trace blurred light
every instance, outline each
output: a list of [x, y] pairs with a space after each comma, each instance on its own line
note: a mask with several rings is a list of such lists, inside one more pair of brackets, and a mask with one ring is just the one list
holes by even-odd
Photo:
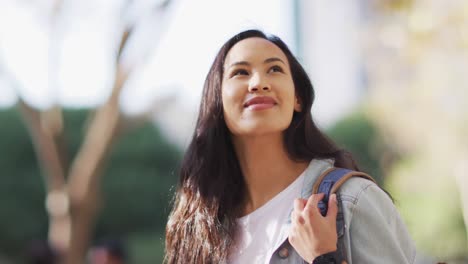
[[407, 40], [406, 34], [401, 26], [397, 24], [393, 24], [384, 28], [381, 33], [380, 36], [381, 41], [385, 46], [390, 47], [396, 49], [401, 49], [405, 44]]
[[65, 191], [61, 190], [55, 190], [48, 193], [46, 200], [46, 208], [47, 210], [51, 215], [58, 216], [66, 215], [69, 209], [69, 201], [68, 196]]
[[[199, 103], [204, 80], [217, 51], [228, 38], [237, 33], [248, 28], [257, 28], [279, 35], [290, 47], [294, 47], [292, 29], [292, 20], [285, 11], [289, 1], [279, 0], [261, 0], [253, 2], [247, 0], [229, 1], [225, 0], [219, 1], [208, 0], [190, 1], [186, 0], [176, 2], [175, 12], [171, 22], [162, 38], [158, 40], [157, 49], [147, 57], [145, 61], [130, 78], [123, 91], [120, 102], [124, 113], [136, 114], [146, 111], [157, 99], [167, 97], [175, 94], [178, 98], [178, 102], [192, 109], [196, 109]], [[208, 6], [211, 12], [206, 12]]]
[[433, 14], [427, 11], [421, 9], [417, 9], [410, 15], [409, 20], [409, 25], [408, 25], [410, 29], [411, 30], [417, 33], [427, 33], [432, 32], [435, 26], [435, 22], [434, 20], [435, 18]]
[[113, 53], [110, 47], [110, 40], [111, 38], [102, 26], [97, 26], [90, 23], [83, 23], [65, 35], [61, 48], [59, 68], [57, 73], [59, 90], [57, 91], [61, 104], [71, 107], [94, 107], [103, 103], [109, 94], [112, 88], [113, 74]]
[[466, 48], [468, 48], [468, 26], [467, 26], [460, 28], [459, 32], [461, 40], [462, 45]]
[[12, 75], [12, 79], [16, 82], [14, 86], [23, 99], [33, 105], [39, 108], [47, 108], [53, 104], [54, 98], [49, 86], [48, 77], [48, 33], [43, 27], [32, 15], [31, 11], [21, 6], [16, 6], [10, 5], [3, 9], [0, 17], [0, 36], [2, 39], [2, 53], [7, 73]]
[[12, 87], [10, 82], [9, 82], [4, 78], [0, 78], [0, 107], [10, 107], [14, 105], [17, 102], [18, 98], [17, 94], [15, 92], [13, 87]]
[[[3, 43], [1, 47], [8, 69], [18, 81], [19, 93], [26, 101], [36, 107], [46, 109], [58, 102], [66, 107], [94, 107], [104, 102], [112, 89], [114, 74], [115, 50], [125, 24], [142, 16], [155, 16], [150, 11], [160, 3], [147, 0], [130, 5], [128, 10], [122, 10], [125, 1], [98, 0], [65, 1], [60, 9], [60, 14], [53, 20], [50, 14], [55, 1], [43, 0], [34, 4], [25, 4], [21, 2], [10, 2], [2, 5], [0, 12], [0, 30]], [[147, 44], [134, 47], [155, 52], [145, 53], [144, 61], [137, 59], [132, 62], [142, 63], [126, 85], [121, 98], [122, 107], [133, 112], [141, 112], [148, 108], [159, 97], [176, 93], [180, 97], [180, 102], [197, 107], [205, 76], [217, 50], [228, 37], [246, 28], [258, 28], [279, 35], [292, 47], [296, 47], [293, 42], [292, 20], [287, 9], [291, 4], [287, 0], [262, 0], [253, 2], [245, 0], [229, 1], [198, 0], [200, 1], [173, 0], [171, 4], [179, 8], [171, 19], [175, 22], [164, 26], [168, 33], [165, 38], [140, 38]], [[156, 14], [157, 20], [146, 19], [138, 22], [148, 23], [145, 34], [149, 36], [160, 35], [157, 28], [163, 20]], [[141, 52], [128, 52], [129, 56], [141, 56]], [[208, 6], [211, 12], [206, 12]], [[210, 33], [206, 34], [208, 28]]]

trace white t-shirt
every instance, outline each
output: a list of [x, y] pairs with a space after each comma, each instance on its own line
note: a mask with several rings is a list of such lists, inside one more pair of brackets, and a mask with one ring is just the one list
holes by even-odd
[[229, 254], [228, 263], [233, 264], [258, 263], [263, 263], [268, 264], [269, 258], [273, 253], [274, 250], [280, 246], [289, 230], [284, 230], [283, 225], [294, 206], [294, 199], [301, 197], [301, 190], [302, 190], [305, 172], [303, 172], [296, 180], [265, 204], [251, 213], [243, 217], [237, 219], [238, 229], [236, 235], [236, 241]]

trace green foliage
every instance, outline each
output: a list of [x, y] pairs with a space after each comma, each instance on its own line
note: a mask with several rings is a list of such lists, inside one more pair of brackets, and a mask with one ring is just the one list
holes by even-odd
[[432, 156], [427, 156], [423, 153], [406, 157], [395, 165], [386, 184], [388, 188], [399, 201], [398, 208], [407, 224], [409, 231], [421, 253], [448, 261], [455, 258], [466, 258], [467, 254], [468, 242], [460, 202], [460, 197], [457, 191], [455, 179], [449, 175], [451, 168], [441, 162], [435, 162]]
[[[142, 234], [163, 234], [169, 210], [168, 205], [172, 195], [171, 191], [177, 180], [177, 170], [181, 155], [180, 150], [167, 142], [157, 128], [151, 124], [147, 124], [118, 138], [109, 155], [102, 177], [102, 191], [104, 200], [95, 231], [95, 239], [110, 237], [130, 238], [128, 242], [130, 249], [135, 249], [134, 243], [148, 238], [138, 238]], [[0, 110], [0, 165], [2, 169], [0, 176], [0, 252], [15, 257], [20, 256], [31, 239], [46, 239], [48, 221], [44, 203], [45, 193], [43, 181], [30, 138], [19, 114], [16, 109]], [[66, 136], [65, 135], [67, 159], [70, 160], [74, 158], [82, 142], [89, 110], [68, 110], [64, 112]], [[156, 251], [161, 252], [156, 255], [147, 255], [147, 258], [159, 259], [164, 246], [158, 242]], [[159, 236], [155, 241], [161, 241]]]
[[22, 123], [19, 113], [13, 109], [0, 111], [0, 165], [1, 169], [0, 176], [0, 251], [7, 253], [20, 252], [30, 239], [36, 237], [46, 237], [47, 220], [44, 204], [44, 187], [39, 168], [29, 136], [25, 127]]
[[103, 190], [105, 202], [98, 228], [98, 235], [109, 234], [119, 234], [124, 235], [129, 232], [144, 231], [150, 228], [163, 232], [169, 211], [168, 203], [171, 198], [170, 189], [176, 184], [177, 176], [177, 165], [181, 155], [179, 151], [167, 143], [157, 130], [149, 124], [144, 127], [125, 135], [115, 146], [110, 156], [108, 166], [103, 179]]
[[128, 248], [131, 253], [129, 257], [131, 263], [140, 264], [149, 264], [162, 263], [164, 256], [164, 232], [155, 232], [144, 234], [138, 233], [129, 237], [128, 238]]
[[339, 121], [329, 129], [327, 130], [327, 134], [341, 147], [351, 152], [354, 158], [358, 164], [361, 170], [369, 173], [381, 186], [383, 183], [384, 172], [382, 166], [381, 158], [391, 151], [388, 148], [381, 139], [377, 128], [369, 118], [365, 115], [363, 111], [359, 110], [349, 114]]
[[[412, 237], [421, 253], [431, 257], [438, 257], [444, 260], [456, 257], [462, 258], [466, 256], [467, 241], [462, 212], [460, 208], [460, 199], [457, 194], [453, 178], [448, 177], [453, 168], [433, 159], [433, 156], [425, 153], [419, 153], [411, 155], [407, 153], [399, 153], [383, 140], [384, 136], [369, 118], [360, 110], [349, 114], [328, 130], [328, 134], [339, 145], [352, 153], [362, 170], [370, 174], [383, 186], [390, 191], [397, 207], [405, 222]], [[381, 161], [385, 156], [390, 162], [385, 163]], [[383, 185], [384, 176], [387, 176]]]

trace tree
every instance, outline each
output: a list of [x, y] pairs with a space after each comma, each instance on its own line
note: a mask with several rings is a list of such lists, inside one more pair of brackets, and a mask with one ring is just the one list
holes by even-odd
[[382, 186], [383, 186], [386, 173], [398, 158], [397, 152], [383, 138], [378, 128], [374, 122], [365, 112], [366, 108], [362, 108], [348, 114], [327, 130], [327, 134], [341, 147], [351, 152], [359, 167], [363, 171], [369, 174]]
[[[75, 158], [70, 162], [66, 158], [66, 147], [64, 143], [64, 122], [61, 108], [56, 106], [44, 111], [33, 108], [25, 101], [20, 98], [19, 106], [31, 137], [46, 180], [47, 194], [46, 202], [49, 215], [49, 238], [52, 245], [64, 252], [65, 263], [83, 263], [100, 203], [100, 184], [102, 172], [109, 152], [114, 141], [122, 134], [131, 129], [140, 122], [129, 121], [123, 117], [119, 108], [119, 97], [123, 86], [131, 73], [133, 68], [123, 64], [122, 59], [122, 54], [133, 31], [133, 26], [126, 26], [123, 30], [115, 61], [115, 76], [112, 91], [106, 102], [93, 113], [90, 119], [83, 142]], [[53, 7], [51, 23], [53, 30], [57, 25], [53, 20], [60, 11], [61, 1], [57, 1]], [[56, 53], [52, 47], [49, 54], [51, 65], [55, 62]], [[158, 4], [158, 11], [167, 7], [169, 0]], [[57, 36], [51, 33], [51, 47], [57, 44]], [[11, 80], [15, 80], [15, 73], [10, 73]], [[145, 114], [138, 120], [143, 120], [150, 115]], [[129, 6], [123, 6], [124, 10]]]
[[[180, 150], [168, 142], [163, 133], [157, 127], [149, 122], [121, 136], [109, 153], [107, 164], [103, 170], [101, 185], [102, 201], [93, 237], [95, 241], [108, 237], [116, 237], [125, 239], [131, 249], [129, 253], [139, 260], [140, 255], [146, 253], [140, 251], [141, 245], [136, 243], [135, 239], [147, 237], [156, 242], [163, 237], [166, 219], [169, 212], [169, 201], [172, 197], [172, 191], [177, 179], [175, 175], [181, 155]], [[14, 263], [24, 263], [19, 258], [32, 240], [41, 240], [47, 238], [48, 224], [44, 201], [46, 194], [32, 143], [17, 108], [0, 110], [0, 165], [2, 169], [0, 180], [0, 255], [3, 253], [14, 259]], [[64, 140], [67, 146], [66, 155], [71, 157], [77, 154], [85, 132], [83, 128], [92, 109], [74, 110], [65, 109], [63, 112], [66, 130]], [[153, 245], [152, 249], [147, 255], [150, 260], [158, 262], [156, 258], [157, 245]]]
[[373, 12], [366, 24], [365, 53], [370, 86], [370, 112], [383, 133], [393, 139], [393, 144], [405, 158], [392, 168], [389, 185], [401, 199], [401, 209], [420, 248], [427, 253], [443, 258], [467, 256], [468, 197], [467, 193], [468, 179], [467, 171], [468, 157], [468, 112], [466, 106], [468, 96], [466, 67], [468, 69], [468, 42], [466, 25], [468, 5], [466, 1], [454, 1], [446, 2], [434, 1], [406, 0], [404, 1], [384, 1], [373, 4]]

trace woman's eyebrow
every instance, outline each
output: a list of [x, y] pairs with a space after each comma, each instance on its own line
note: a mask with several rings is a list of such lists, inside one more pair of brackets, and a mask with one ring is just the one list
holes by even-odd
[[264, 61], [265, 64], [274, 62], [278, 62], [278, 61], [286, 65], [286, 63], [284, 61], [277, 57], [271, 57], [273, 58], [269, 58]]
[[235, 62], [231, 64], [230, 64], [228, 68], [231, 68], [232, 67], [241, 65], [248, 66], [250, 65], [250, 63], [246, 61], [237, 61], [239, 62]]
[[[286, 63], [284, 61], [277, 57], [272, 57], [265, 60], [264, 59], [264, 64], [275, 62], [280, 62], [286, 65]], [[230, 68], [236, 66], [242, 65], [246, 66], [250, 66], [250, 63], [246, 61], [237, 61], [239, 62], [235, 62], [231, 64], [230, 64], [228, 68]]]

